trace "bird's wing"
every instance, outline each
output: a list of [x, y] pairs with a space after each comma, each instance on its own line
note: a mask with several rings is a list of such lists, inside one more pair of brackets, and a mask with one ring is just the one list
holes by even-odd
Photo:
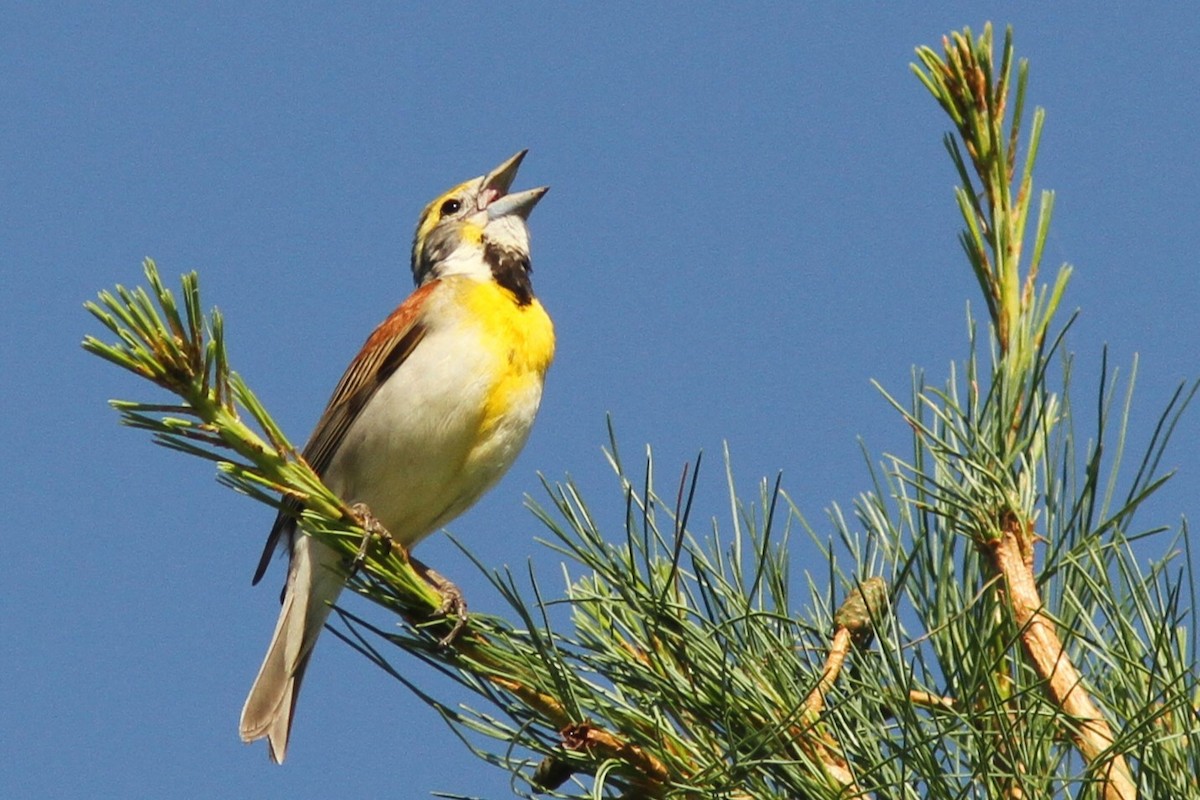
[[[371, 398], [387, 379], [409, 356], [425, 335], [427, 328], [420, 320], [422, 308], [438, 282], [433, 281], [417, 289], [382, 323], [374, 330], [339, 382], [303, 452], [303, 456], [318, 475], [323, 475], [349, 428]], [[296, 516], [302, 506], [298, 500], [286, 500], [274, 523], [253, 579], [253, 585], [260, 581], [282, 536], [286, 533], [289, 537], [294, 529]]]

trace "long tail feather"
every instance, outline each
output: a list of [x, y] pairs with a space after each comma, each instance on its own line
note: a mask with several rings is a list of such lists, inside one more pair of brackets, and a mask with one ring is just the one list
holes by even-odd
[[331, 608], [344, 585], [344, 577], [339, 570], [340, 559], [336, 552], [305, 535], [296, 534], [282, 608], [268, 651], [242, 710], [240, 732], [243, 741], [250, 742], [267, 737], [271, 759], [281, 764], [285, 756], [299, 690], [313, 648]]

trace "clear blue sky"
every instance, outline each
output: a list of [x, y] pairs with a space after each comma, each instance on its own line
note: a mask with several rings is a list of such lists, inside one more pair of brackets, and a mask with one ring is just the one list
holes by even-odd
[[[617, 518], [621, 498], [599, 455], [610, 411], [627, 454], [653, 443], [662, 477], [703, 448], [708, 458], [699, 513], [726, 519], [718, 462], [722, 441], [728, 440], [744, 490], [782, 469], [785, 487], [820, 529], [825, 508], [869, 488], [856, 436], [878, 453], [907, 445], [907, 430], [868, 383], [873, 378], [903, 393], [912, 363], [939, 379], [965, 350], [965, 304], [980, 302], [958, 246], [953, 171], [939, 141], [948, 124], [907, 68], [914, 48], [963, 25], [1014, 22], [1019, 53], [1032, 59], [1031, 101], [1049, 108], [1038, 183], [1059, 193], [1047, 261], [1077, 266], [1065, 305], [1083, 312], [1069, 342], [1079, 359], [1080, 397], [1091, 397], [1102, 344], [1122, 368], [1141, 353], [1136, 440], [1178, 381], [1200, 374], [1196, 243], [1200, 236], [1200, 103], [1194, 59], [1200, 16], [1148, 5], [1098, 13], [1079, 4], [1015, 11], [988, 5], [803, 6], [483, 5], [145, 4], [8, 5], [0, 14], [0, 251], [3, 262], [3, 538], [0, 796], [9, 797], [423, 797], [435, 790], [508, 797], [507, 777], [470, 756], [431, 712], [364, 660], [327, 636], [310, 670], [285, 767], [269, 765], [264, 747], [238, 741], [236, 719], [276, 619], [280, 564], [257, 589], [249, 583], [272, 513], [215, 485], [209, 466], [153, 447], [144, 435], [118, 427], [106, 399], [157, 395], [77, 347], [94, 325], [80, 304], [113, 283], [138, 284], [141, 257], [153, 256], [168, 276], [198, 268], [207, 304], [223, 308], [235, 364], [295, 440], [303, 442], [344, 366], [373, 326], [409, 292], [408, 249], [417, 212], [436, 193], [530, 147], [518, 186], [552, 185], [533, 217], [535, 286], [558, 324], [559, 350], [533, 439], [507, 480], [451, 529], [488, 564], [522, 566], [533, 555], [548, 585], [559, 580], [521, 497], [540, 494], [536, 474], [574, 475], [604, 519]], [[1182, 471], [1142, 523], [1197, 516], [1200, 417], [1188, 416], [1166, 461]], [[477, 609], [499, 604], [443, 535], [422, 544], [421, 557], [458, 580]]]

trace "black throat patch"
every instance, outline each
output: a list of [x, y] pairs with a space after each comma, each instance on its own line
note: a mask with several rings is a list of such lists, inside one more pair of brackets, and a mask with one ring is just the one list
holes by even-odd
[[534, 297], [530, 277], [531, 265], [527, 256], [490, 243], [486, 243], [484, 251], [484, 257], [490, 268], [497, 283], [513, 293], [519, 306], [529, 305]]

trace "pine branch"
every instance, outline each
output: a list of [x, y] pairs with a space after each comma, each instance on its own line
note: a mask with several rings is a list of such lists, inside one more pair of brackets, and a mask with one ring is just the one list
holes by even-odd
[[[408, 625], [380, 625], [340, 607], [335, 635], [426, 701], [480, 758], [514, 773], [519, 793], [571, 797], [672, 798], [878, 798], [1045, 797], [1077, 793], [1089, 782], [1109, 798], [1198, 796], [1197, 679], [1191, 574], [1175, 571], [1170, 557], [1146, 567], [1133, 556], [1130, 542], [1160, 532], [1133, 529], [1135, 516], [1167, 478], [1159, 473], [1164, 448], [1197, 386], [1182, 386], [1163, 412], [1130, 483], [1119, 470], [1132, 402], [1132, 378], [1122, 405], [1104, 367], [1094, 441], [1077, 445], [1064, 324], [1053, 327], [1071, 272], [1064, 265], [1050, 285], [1037, 277], [1054, 196], [1042, 193], [1031, 248], [1025, 246], [1042, 113], [1035, 111], [1023, 159], [1018, 158], [1028, 72], [1007, 35], [997, 70], [988, 29], [948, 36], [943, 55], [921, 47], [916, 72], [955, 124], [946, 146], [962, 184], [955, 196], [966, 226], [960, 238], [987, 308], [988, 335], [982, 347], [972, 319], [969, 357], [936, 389], [917, 371], [908, 403], [883, 393], [913, 431], [913, 455], [869, 466], [871, 490], [859, 496], [849, 517], [833, 506], [827, 533], [818, 534], [775, 481], [761, 483], [752, 502], [740, 498], [726, 451], [729, 521], [700, 535], [691, 523], [700, 460], [660, 497], [649, 449], [635, 471], [625, 465], [610, 427], [609, 457], [625, 512], [618, 531], [604, 531], [575, 484], [544, 482], [548, 504], [528, 503], [564, 563], [565, 593], [552, 597], [538, 576], [476, 564], [511, 611], [509, 620], [476, 613], [450, 648], [438, 643], [452, 623], [434, 615], [442, 600], [400, 549], [368, 537], [351, 507], [328, 491], [227, 361], [220, 312], [203, 315], [197, 276], [184, 275], [178, 301], [149, 260], [144, 267], [149, 290], [118, 287], [86, 306], [116, 340], [86, 339], [84, 348], [178, 396], [171, 402], [112, 401], [123, 422], [173, 450], [215, 462], [220, 483], [275, 508], [300, 503], [299, 527], [344, 554], [351, 588]], [[411, 661], [423, 662], [487, 705], [479, 710], [430, 695], [412, 675]], [[793, 575], [788, 545], [796, 532], [807, 533], [825, 559], [820, 574]], [[413, 657], [403, 668], [393, 665], [393, 645]], [[1186, 524], [1176, 540], [1190, 548]], [[1061, 390], [1047, 388], [1060, 371]]]
[[[433, 637], [449, 624], [432, 616], [441, 601], [400, 549], [373, 545], [353, 511], [322, 484], [245, 384], [227, 365], [219, 313], [202, 316], [196, 275], [183, 277], [184, 312], [149, 260], [144, 267], [151, 291], [118, 289], [86, 307], [119, 339], [112, 345], [88, 336], [84, 348], [180, 396], [180, 404], [113, 401], [125, 424], [148, 431], [165, 447], [217, 462], [220, 482], [257, 500], [280, 508], [283, 496], [303, 502], [300, 527], [346, 555], [350, 587], [411, 623], [409, 635], [386, 634], [343, 612], [350, 633], [340, 634], [382, 667], [387, 658], [365, 645], [364, 632], [381, 636], [445, 671], [504, 710], [521, 727], [509, 729], [455, 715], [457, 722], [503, 737], [512, 736], [571, 773], [590, 775], [639, 796], [659, 797], [719, 768], [724, 785], [737, 786], [749, 779], [722, 762], [728, 746], [696, 733], [716, 716], [737, 720], [725, 733], [746, 740], [756, 759], [781, 761], [788, 776], [755, 777], [753, 784], [835, 788], [854, 784], [835, 742], [814, 729], [818, 708], [806, 719], [799, 713], [813, 687], [806, 665], [795, 660], [789, 615], [766, 600], [750, 601], [764, 582], [780, 592], [779, 563], [767, 561], [767, 536], [752, 550], [761, 557], [748, 588], [742, 563], [710, 562], [712, 554], [690, 539], [685, 524], [696, 483], [681, 483], [669, 536], [657, 528], [659, 500], [648, 483], [639, 498], [627, 487], [631, 513], [625, 550], [615, 550], [591, 527], [563, 532], [543, 509], [534, 510], [561, 535], [557, 547], [593, 573], [570, 587], [578, 639], [569, 639], [544, 627], [506, 572], [491, 577], [520, 619], [521, 628], [492, 617], [472, 615], [468, 630], [446, 649]], [[754, 653], [790, 656], [791, 669], [763, 676], [754, 658], [731, 669], [721, 645], [729, 634], [714, 632], [729, 625], [755, 642]], [[587, 519], [586, 509], [573, 489], [554, 488], [557, 510], [569, 520]], [[763, 692], [756, 707], [731, 714], [730, 683]], [[362, 556], [362, 568], [352, 573], [348, 563]], [[681, 594], [681, 581], [695, 581], [689, 594]], [[606, 687], [619, 675], [620, 694]], [[693, 578], [683, 566], [689, 559], [696, 572]], [[828, 691], [836, 673], [822, 683]]]
[[[968, 29], [943, 39], [944, 55], [920, 47], [914, 71], [954, 122], [961, 146], [951, 138], [949, 149], [963, 184], [956, 192], [967, 229], [960, 237], [987, 302], [995, 355], [985, 388], [973, 379], [967, 409], [953, 393], [920, 392], [919, 401], [935, 415], [930, 424], [909, 413], [909, 420], [932, 460], [932, 468], [906, 468], [907, 480], [921, 491], [923, 507], [942, 517], [948, 530], [968, 537], [987, 557], [984, 577], [994, 609], [1014, 628], [1026, 659], [1061, 715], [1059, 723], [1089, 764], [1106, 800], [1132, 800], [1139, 793], [1120, 736], [1094, 697], [1097, 682], [1081, 673], [1058, 631], [1062, 629], [1039, 589], [1034, 548], [1048, 538], [1039, 532], [1039, 507], [1048, 475], [1047, 452], [1065, 417], [1061, 400], [1046, 387], [1056, 342], [1047, 347], [1048, 332], [1070, 276], [1070, 267], [1062, 266], [1052, 287], [1038, 284], [1038, 273], [1054, 197], [1043, 191], [1032, 256], [1022, 270], [1023, 239], [1032, 199], [1033, 173], [1044, 116], [1040, 108], [1034, 112], [1022, 173], [1014, 178], [1028, 73], [1024, 60], [1018, 66], [1015, 112], [1004, 129], [1013, 58], [1011, 28], [1006, 34], [999, 71], [995, 71], [991, 26], [976, 39]], [[996, 654], [997, 685], [1003, 698], [1020, 683], [1011, 673], [1023, 667], [1006, 658], [1007, 644], [998, 638], [989, 645]], [[1021, 796], [1020, 776], [1027, 766], [1019, 760], [1005, 794]], [[1158, 486], [1152, 485], [1125, 509], [1130, 512]], [[1004, 754], [1009, 744], [1001, 742], [996, 751]]]

